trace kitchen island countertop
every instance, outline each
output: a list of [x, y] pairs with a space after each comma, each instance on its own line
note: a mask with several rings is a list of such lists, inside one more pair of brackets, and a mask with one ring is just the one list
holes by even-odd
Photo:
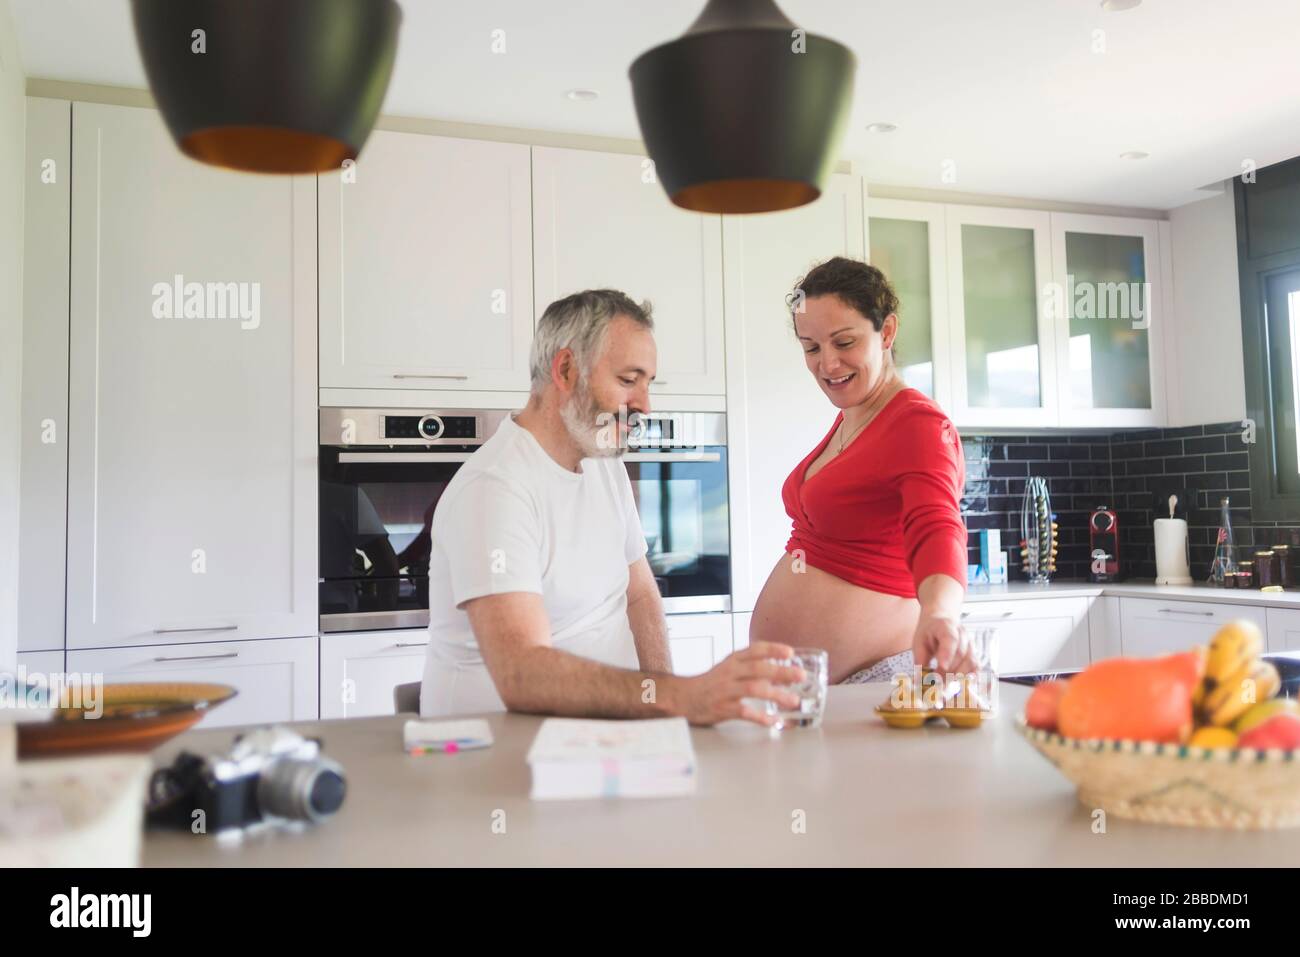
[[[691, 730], [699, 767], [699, 792], [686, 798], [535, 802], [529, 799], [530, 774], [524, 759], [542, 718], [504, 713], [487, 716], [497, 742], [490, 749], [416, 758], [401, 751], [402, 716], [295, 723], [300, 732], [323, 739], [325, 752], [343, 764], [348, 778], [348, 799], [334, 819], [301, 833], [257, 833], [234, 845], [187, 833], [149, 832], [144, 842], [143, 863], [148, 866], [531, 866], [535, 865], [996, 866], [1288, 866], [1300, 859], [1300, 831], [1239, 832], [1155, 826], [1109, 817], [1105, 833], [1094, 833], [1091, 811], [1078, 803], [1072, 786], [1020, 736], [1013, 723], [1029, 689], [1001, 684], [999, 712], [979, 730], [959, 731], [935, 722], [917, 731], [886, 729], [871, 709], [889, 695], [889, 685], [832, 686], [823, 728], [791, 730], [773, 738], [756, 726], [737, 723]], [[188, 732], [156, 752], [155, 762], [168, 764], [180, 748], [204, 753], [228, 749], [235, 728]]]

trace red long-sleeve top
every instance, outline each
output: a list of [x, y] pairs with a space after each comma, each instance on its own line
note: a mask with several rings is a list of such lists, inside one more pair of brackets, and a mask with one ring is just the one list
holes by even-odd
[[785, 551], [801, 550], [806, 563], [865, 589], [914, 598], [918, 584], [934, 573], [946, 574], [965, 585], [967, 562], [967, 534], [959, 506], [964, 477], [964, 462], [960, 438], [948, 418], [932, 400], [912, 388], [900, 391], [844, 450], [805, 482], [807, 467], [823, 452], [843, 417], [838, 415], [829, 433], [790, 474], [783, 485], [782, 499], [794, 526]]

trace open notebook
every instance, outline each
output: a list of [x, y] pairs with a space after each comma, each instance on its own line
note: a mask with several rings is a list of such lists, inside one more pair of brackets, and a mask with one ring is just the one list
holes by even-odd
[[572, 799], [606, 797], [651, 797], [693, 794], [696, 784], [696, 762], [686, 718], [672, 718], [641, 720], [602, 720], [549, 718], [544, 721], [527, 755], [533, 778], [532, 799]]

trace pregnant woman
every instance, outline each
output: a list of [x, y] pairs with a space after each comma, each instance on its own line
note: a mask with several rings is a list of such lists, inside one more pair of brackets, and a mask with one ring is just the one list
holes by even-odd
[[794, 469], [784, 483], [781, 497], [794, 526], [784, 555], [772, 571], [755, 605], [750, 640], [821, 647], [828, 650], [831, 682], [889, 681], [893, 675], [936, 660], [942, 672], [968, 672], [977, 668], [959, 623], [966, 571], [966, 531], [959, 508], [964, 469], [960, 438], [944, 413], [927, 396], [905, 385], [894, 365], [893, 348], [899, 329], [897, 298], [885, 276], [870, 264], [837, 257], [811, 269], [791, 298], [794, 328], [807, 368], [838, 413], [827, 436]]

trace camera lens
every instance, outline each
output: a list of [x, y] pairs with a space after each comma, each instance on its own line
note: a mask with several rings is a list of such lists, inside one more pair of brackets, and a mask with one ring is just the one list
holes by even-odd
[[342, 776], [326, 768], [317, 775], [312, 785], [309, 801], [317, 816], [322, 817], [336, 812], [342, 804], [347, 786]]
[[323, 756], [312, 760], [281, 759], [264, 772], [258, 783], [258, 797], [262, 813], [292, 820], [318, 821], [336, 812], [342, 804], [347, 789], [341, 766]]

